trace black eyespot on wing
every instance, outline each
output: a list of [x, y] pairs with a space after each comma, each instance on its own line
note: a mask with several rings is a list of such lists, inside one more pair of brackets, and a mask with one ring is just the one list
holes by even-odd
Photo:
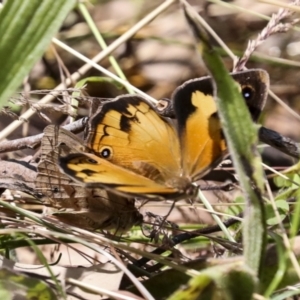
[[242, 88], [242, 94], [246, 102], [248, 102], [252, 100], [255, 94], [255, 91], [249, 86], [245, 86], [243, 87]]
[[253, 120], [256, 122], [261, 112], [264, 107], [266, 101], [269, 83], [269, 77], [267, 72], [263, 70], [259, 69], [252, 69], [245, 71], [243, 71], [231, 74], [234, 79], [239, 83], [242, 88], [242, 93], [251, 114]]
[[111, 153], [109, 149], [107, 148], [103, 149], [101, 149], [100, 156], [104, 158], [109, 158]]
[[59, 192], [59, 188], [58, 187], [54, 187], [52, 191], [54, 192], [52, 193], [58, 193]]
[[256, 121], [259, 116], [261, 112], [261, 108], [258, 103], [256, 98], [257, 96], [257, 94], [255, 90], [251, 87], [246, 85], [247, 86], [242, 86], [242, 94], [244, 98], [251, 115], [253, 120]]
[[109, 146], [102, 146], [99, 150], [98, 154], [100, 157], [104, 159], [109, 160], [113, 157], [113, 152], [114, 154], [113, 148]]
[[106, 150], [102, 150], [101, 155], [103, 158], [108, 158], [110, 155], [110, 150], [108, 149], [104, 149]]

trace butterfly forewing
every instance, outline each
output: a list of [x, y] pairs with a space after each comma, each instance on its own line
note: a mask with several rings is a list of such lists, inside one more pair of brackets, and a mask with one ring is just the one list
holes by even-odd
[[119, 166], [130, 169], [159, 183], [164, 183], [169, 177], [180, 175], [180, 155], [178, 138], [173, 126], [165, 119], [159, 116], [150, 104], [142, 98], [137, 96], [128, 95], [122, 96], [111, 102], [104, 104], [101, 113], [91, 120], [90, 128], [94, 128], [88, 136], [88, 146], [92, 148], [100, 157], [104, 157], [107, 149], [110, 155], [107, 159], [111, 162]]
[[269, 77], [268, 73], [264, 70], [260, 69], [253, 69], [232, 74], [233, 79], [237, 81], [241, 87], [241, 92], [244, 98], [253, 120], [256, 122], [260, 116], [261, 112], [265, 105], [267, 99], [269, 84]]
[[152, 180], [129, 170], [121, 167], [93, 154], [83, 153], [78, 153], [76, 154], [69, 155], [60, 158], [60, 165], [64, 172], [75, 179], [84, 183], [90, 187], [101, 186], [123, 194], [128, 194], [153, 196], [176, 193], [178, 191], [174, 188], [165, 186], [166, 185], [159, 184]]

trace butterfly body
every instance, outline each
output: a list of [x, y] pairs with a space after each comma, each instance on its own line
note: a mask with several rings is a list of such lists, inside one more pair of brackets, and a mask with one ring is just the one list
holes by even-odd
[[[174, 198], [195, 192], [192, 184], [203, 176], [222, 160], [227, 153], [227, 149], [213, 96], [213, 86], [209, 78], [188, 81], [176, 89], [172, 97], [172, 103], [176, 120], [176, 125], [172, 119], [165, 118], [158, 114], [156, 109], [142, 97], [130, 95], [124, 95], [102, 105], [89, 122], [87, 145], [93, 152], [92, 154], [84, 153], [77, 153], [60, 158], [60, 164], [63, 171], [73, 178], [87, 186], [100, 186], [110, 189], [114, 192], [133, 196]], [[268, 77], [267, 72], [260, 70], [252, 70], [232, 75], [234, 79], [238, 82], [254, 120], [256, 120], [259, 113], [257, 111], [264, 103], [266, 96]], [[261, 102], [255, 105], [255, 100]], [[258, 80], [259, 84], [255, 85]]]

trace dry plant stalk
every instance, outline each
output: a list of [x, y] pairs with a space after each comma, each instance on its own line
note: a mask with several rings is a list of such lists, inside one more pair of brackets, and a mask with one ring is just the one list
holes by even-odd
[[[257, 48], [260, 45], [269, 37], [274, 34], [279, 33], [286, 32], [297, 23], [300, 19], [295, 19], [291, 21], [286, 23], [282, 23], [281, 21], [286, 18], [294, 14], [294, 12], [286, 8], [280, 8], [276, 14], [273, 14], [270, 20], [265, 28], [259, 33], [258, 37], [254, 40], [250, 40], [246, 49], [242, 57], [238, 59], [233, 69], [234, 72], [240, 71], [245, 69], [246, 64], [252, 54]], [[292, 2], [289, 4], [296, 6], [300, 5], [300, 0], [296, 0]]]

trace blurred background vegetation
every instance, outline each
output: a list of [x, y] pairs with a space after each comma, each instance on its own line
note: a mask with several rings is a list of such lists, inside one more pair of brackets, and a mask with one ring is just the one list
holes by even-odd
[[[114, 51], [112, 55], [127, 79], [132, 85], [156, 99], [170, 98], [176, 87], [189, 79], [208, 75], [195, 48], [195, 44], [178, 3], [174, 3]], [[269, 97], [260, 121], [263, 125], [295, 140], [300, 141], [299, 121], [300, 103], [300, 87], [299, 83], [300, 69], [300, 29], [296, 26], [285, 33], [273, 35], [260, 45], [247, 63], [247, 68], [263, 68], [270, 73], [271, 90], [282, 100], [282, 104]], [[256, 38], [267, 23], [270, 16], [279, 10], [277, 5], [248, 0], [226, 1], [209, 0], [191, 0], [189, 1], [230, 49], [239, 57], [243, 54], [249, 41]], [[120, 0], [98, 1], [94, 0], [85, 4], [95, 25], [107, 43], [109, 45], [164, 2], [160, 0]], [[25, 92], [34, 103], [44, 96], [31, 91], [41, 91], [53, 89], [86, 63], [53, 43], [44, 48], [42, 57], [34, 65], [13, 97], [19, 104], [21, 97], [17, 92]], [[92, 58], [102, 51], [80, 9], [76, 6], [67, 16], [56, 35], [56, 38], [88, 58]], [[32, 118], [10, 134], [7, 139], [14, 139], [40, 133], [48, 123], [36, 113]], [[213, 221], [205, 212], [191, 212], [178, 208], [169, 219], [178, 222], [204, 223]], [[278, 167], [291, 165], [296, 161], [268, 146], [262, 150], [264, 161], [269, 165]], [[31, 106], [26, 102], [21, 106], [11, 104], [8, 98], [6, 103], [16, 115], [2, 113], [0, 119], [0, 132], [19, 116]], [[89, 84], [88, 91], [91, 96], [100, 97], [116, 97], [116, 90], [111, 91], [104, 84]], [[182, 251], [194, 258], [208, 255], [212, 256], [217, 255], [219, 249], [207, 247], [196, 251], [191, 243]], [[63, 124], [67, 117], [61, 113], [43, 109], [53, 124]], [[23, 157], [34, 154], [35, 150], [28, 150], [1, 154], [2, 159]], [[235, 198], [229, 195], [211, 193], [212, 202], [222, 203], [230, 202]], [[233, 62], [222, 48], [216, 45], [229, 71], [233, 69]], [[170, 205], [156, 204], [151, 210], [162, 215], [168, 211]], [[81, 78], [104, 75], [94, 68], [81, 75]], [[108, 57], [99, 62], [103, 68], [115, 72]], [[85, 106], [78, 110], [78, 118], [89, 115]], [[49, 259], [55, 260], [53, 253], [47, 249]], [[118, 94], [127, 93], [126, 89], [119, 89]], [[25, 262], [30, 263], [37, 261], [35, 257]], [[298, 17], [294, 15], [291, 19]], [[139, 235], [137, 239], [142, 239]]]

